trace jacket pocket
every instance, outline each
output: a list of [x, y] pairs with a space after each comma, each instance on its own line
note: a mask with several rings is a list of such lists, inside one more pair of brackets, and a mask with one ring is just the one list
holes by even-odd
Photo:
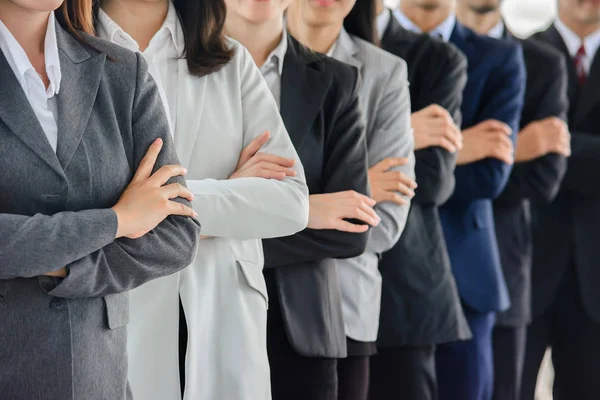
[[235, 260], [242, 273], [248, 286], [253, 289], [261, 295], [264, 299], [268, 307], [268, 295], [265, 281], [262, 272], [262, 268], [257, 264], [253, 262], [242, 260]]
[[127, 325], [129, 321], [129, 297], [128, 293], [119, 293], [113, 294], [104, 297], [105, 307], [106, 307], [107, 323], [109, 329], [116, 329]]

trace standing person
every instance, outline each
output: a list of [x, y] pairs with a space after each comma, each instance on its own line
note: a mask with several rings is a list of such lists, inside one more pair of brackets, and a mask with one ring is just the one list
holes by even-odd
[[394, 15], [406, 29], [434, 34], [456, 45], [468, 59], [468, 81], [463, 95], [462, 118], [463, 148], [459, 151], [455, 173], [456, 185], [452, 196], [439, 210], [454, 275], [465, 313], [473, 336], [471, 340], [438, 346], [436, 357], [440, 400], [488, 400], [492, 398], [493, 374], [492, 334], [496, 312], [507, 309], [510, 303], [505, 281], [502, 273], [493, 219], [492, 200], [498, 197], [507, 183], [513, 163], [513, 149], [523, 103], [525, 72], [522, 51], [516, 43], [480, 36], [456, 21], [454, 0], [403, 0]]
[[181, 397], [178, 370], [178, 309], [181, 296], [188, 332], [187, 351], [185, 359], [185, 399], [198, 400], [230, 399], [266, 400], [271, 398], [266, 344], [267, 290], [262, 273], [263, 253], [260, 239], [294, 234], [306, 226], [308, 215], [308, 194], [302, 167], [279, 114], [276, 103], [249, 53], [238, 43], [224, 37], [225, 7], [223, 0], [189, 1], [148, 1], [104, 0], [98, 13], [101, 36], [131, 49], [141, 51], [150, 61], [164, 91], [174, 128], [174, 140], [183, 165], [188, 168], [187, 182], [201, 211], [198, 217], [207, 238], [200, 243], [200, 252], [195, 262], [175, 279], [159, 281], [132, 294], [133, 327], [129, 340], [131, 381], [134, 395], [143, 400], [177, 399]]
[[141, 57], [92, 37], [91, 1], [77, 0], [60, 1], [0, 0], [0, 14], [0, 180], [0, 356], [0, 390], [3, 398], [14, 400], [47, 399], [133, 399], [127, 381], [126, 327], [129, 315], [127, 291], [150, 280], [176, 272], [192, 262], [201, 230], [188, 203], [194, 196], [183, 186], [185, 170], [178, 162], [156, 86]]
[[366, 225], [357, 225], [347, 218], [359, 219], [377, 227], [380, 219], [372, 208], [375, 202], [363, 195], [369, 193], [365, 128], [358, 97], [358, 70], [353, 67], [307, 49], [284, 30], [283, 15], [291, 0], [259, 2], [252, 0], [228, 0], [227, 33], [248, 48], [280, 106], [280, 112], [305, 169], [310, 193], [310, 208], [308, 229], [291, 236], [263, 241], [265, 256], [265, 274], [270, 300], [267, 334], [273, 400], [337, 400], [337, 359], [347, 355], [336, 258], [356, 257], [364, 252], [369, 235]]
[[[409, 201], [414, 196], [415, 182], [404, 187], [393, 180], [396, 175], [414, 179], [414, 142], [410, 125], [410, 99], [408, 89], [406, 64], [396, 57], [383, 51], [372, 44], [375, 40], [375, 3], [371, 1], [342, 0], [332, 5], [304, 0], [295, 0], [286, 13], [289, 32], [312, 50], [328, 54], [359, 69], [362, 82], [360, 95], [361, 105], [367, 124], [367, 139], [369, 171], [373, 199], [377, 201], [376, 210], [381, 219], [379, 225], [373, 229], [365, 253], [359, 257], [338, 261], [345, 331], [347, 337], [348, 357], [338, 361], [338, 399], [367, 399], [369, 376], [369, 358], [376, 350], [375, 342], [377, 337], [381, 294], [381, 276], [378, 270], [379, 254], [389, 250], [398, 240], [404, 228], [409, 208]], [[409, 163], [397, 162], [398, 157], [409, 159]]]
[[[558, 192], [561, 181], [566, 171], [566, 157], [570, 154], [569, 135], [565, 122], [568, 110], [566, 65], [562, 54], [544, 43], [531, 39], [520, 41], [523, 49], [527, 74], [525, 99], [517, 142], [514, 167], [506, 187], [501, 195], [494, 203], [495, 225], [503, 270], [507, 283], [511, 300], [511, 309], [498, 314], [493, 336], [494, 346], [494, 398], [498, 400], [517, 400], [521, 398], [520, 391], [525, 353], [527, 324], [531, 321], [531, 260], [532, 256], [531, 213], [537, 205], [550, 203]], [[458, 4], [457, 14], [460, 21], [477, 32], [499, 39], [516, 40], [505, 25], [500, 12], [501, 0], [461, 0]]]
[[467, 80], [467, 62], [463, 54], [452, 45], [425, 34], [417, 34], [402, 28], [389, 9], [384, 8], [383, 1], [379, 0], [377, 24], [382, 48], [407, 61], [412, 113], [411, 117], [415, 140], [416, 176], [419, 186], [412, 201], [406, 227], [398, 243], [380, 258], [379, 267], [382, 277], [382, 301], [378, 339], [378, 354], [371, 358], [370, 400], [428, 400], [437, 398], [437, 380], [435, 366], [435, 351], [436, 345], [470, 338], [470, 331], [462, 310], [445, 243], [438, 209], [450, 196], [454, 187], [454, 171], [457, 153], [462, 146], [462, 136], [460, 131], [462, 94]]
[[537, 209], [534, 218], [535, 225], [532, 282], [532, 301], [533, 323], [528, 327], [526, 357], [523, 378], [522, 399], [533, 399], [538, 371], [547, 346], [551, 346], [555, 377], [554, 390], [556, 399], [569, 399], [588, 400], [600, 398], [600, 383], [597, 378], [600, 367], [600, 296], [598, 289], [600, 274], [597, 263], [598, 246], [594, 238], [598, 236], [600, 219], [600, 191], [595, 183], [600, 153], [600, 93], [598, 89], [600, 84], [600, 5], [597, 1], [583, 0], [559, 0], [558, 5], [558, 18], [550, 28], [533, 36], [561, 52], [567, 58], [569, 109], [568, 117], [572, 143], [572, 154], [568, 162], [567, 171], [558, 195], [552, 204]]

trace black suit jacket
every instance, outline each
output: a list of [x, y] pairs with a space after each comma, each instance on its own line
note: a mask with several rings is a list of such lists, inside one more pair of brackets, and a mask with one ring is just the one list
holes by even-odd
[[[532, 249], [531, 226], [531, 208], [535, 208], [538, 204], [548, 204], [556, 197], [566, 170], [567, 162], [565, 157], [557, 154], [549, 154], [534, 160], [515, 164], [506, 187], [502, 194], [494, 203], [495, 226], [502, 266], [511, 299], [511, 308], [497, 315], [497, 324], [504, 326], [519, 326], [527, 324], [531, 317], [531, 269]], [[535, 121], [554, 116], [566, 121], [568, 109], [567, 88], [567, 69], [564, 57], [560, 52], [545, 44], [530, 38], [520, 41], [523, 49], [527, 74], [525, 100], [520, 123], [521, 129]], [[511, 40], [518, 40], [506, 29], [505, 38]]]
[[[281, 115], [303, 165], [310, 194], [330, 193], [350, 190], [369, 195], [369, 190], [365, 128], [358, 97], [358, 72], [355, 68], [306, 49], [290, 35], [284, 63], [281, 86]], [[263, 241], [268, 289], [271, 296], [277, 296], [290, 342], [296, 351], [303, 356], [337, 358], [346, 357], [346, 339], [341, 306], [341, 299], [335, 258], [351, 258], [364, 253], [369, 233], [359, 234], [328, 230], [306, 229], [292, 236]]]
[[[437, 207], [448, 199], [454, 188], [454, 171], [456, 156], [439, 147], [431, 147], [416, 151], [416, 178], [419, 185], [412, 203], [405, 230], [395, 247], [383, 254], [379, 266], [383, 278], [382, 303], [378, 341], [379, 347], [422, 345], [448, 342], [470, 337], [470, 332], [463, 314], [457, 289], [452, 275]], [[382, 48], [404, 59], [408, 65], [412, 111], [417, 111], [436, 103], [449, 111], [459, 126], [461, 122], [460, 111], [463, 90], [467, 79], [467, 59], [453, 46], [425, 35], [419, 35], [403, 29], [393, 16], [382, 38]]]
[[551, 303], [567, 268], [574, 264], [584, 307], [588, 316], [600, 324], [600, 269], [598, 265], [600, 258], [600, 185], [598, 181], [600, 173], [600, 51], [596, 53], [586, 84], [579, 90], [575, 68], [564, 41], [555, 27], [551, 27], [545, 31], [534, 35], [534, 38], [549, 44], [563, 53], [567, 60], [569, 108], [568, 118], [572, 140], [572, 154], [568, 161], [568, 167], [558, 195], [552, 204], [545, 207], [537, 207], [533, 215], [534, 231], [534, 251], [532, 275], [532, 308], [534, 316], [542, 314]]

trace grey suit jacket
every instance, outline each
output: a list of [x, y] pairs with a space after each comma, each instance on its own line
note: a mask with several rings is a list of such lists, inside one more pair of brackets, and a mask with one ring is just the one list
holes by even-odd
[[[358, 68], [362, 82], [359, 96], [367, 127], [366, 132], [369, 168], [389, 157], [407, 157], [410, 163], [395, 169], [414, 179], [414, 140], [410, 123], [411, 108], [407, 77], [407, 66], [403, 60], [365, 41], [350, 35], [342, 29], [332, 57]], [[377, 204], [376, 210], [381, 220], [380, 224], [372, 229], [365, 253], [358, 257], [338, 261], [340, 280], [342, 291], [342, 303], [347, 336], [358, 341], [376, 341], [379, 319], [381, 292], [381, 276], [378, 269], [379, 255], [393, 247], [400, 237], [405, 225], [409, 210], [409, 205], [400, 206], [393, 203], [385, 202]]]
[[[117, 228], [117, 215], [110, 209], [118, 200], [151, 143], [158, 137], [165, 142], [156, 166], [178, 163], [157, 89], [141, 57], [95, 38], [83, 37], [99, 51], [83, 46], [57, 25], [57, 36], [63, 80], [58, 98], [58, 150], [53, 151], [26, 97], [5, 58], [0, 51], [0, 230], [0, 358], [4, 367], [0, 369], [0, 398], [15, 400], [50, 399], [131, 399], [127, 382], [126, 325], [128, 321], [128, 297], [125, 292], [152, 279], [172, 273], [192, 263], [199, 235], [199, 225], [191, 218], [169, 217], [150, 233], [137, 240], [114, 239]], [[65, 266], [69, 269], [66, 279], [39, 276]], [[105, 53], [109, 53], [116, 61], [109, 61]], [[172, 180], [185, 185], [184, 179]]]

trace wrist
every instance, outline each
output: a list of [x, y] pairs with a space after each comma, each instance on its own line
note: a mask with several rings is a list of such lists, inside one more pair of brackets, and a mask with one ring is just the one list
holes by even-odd
[[115, 235], [115, 239], [118, 239], [127, 235], [124, 228], [125, 228], [125, 219], [123, 215], [123, 212], [119, 210], [118, 206], [113, 206], [111, 209], [115, 214], [117, 218], [117, 227]]

